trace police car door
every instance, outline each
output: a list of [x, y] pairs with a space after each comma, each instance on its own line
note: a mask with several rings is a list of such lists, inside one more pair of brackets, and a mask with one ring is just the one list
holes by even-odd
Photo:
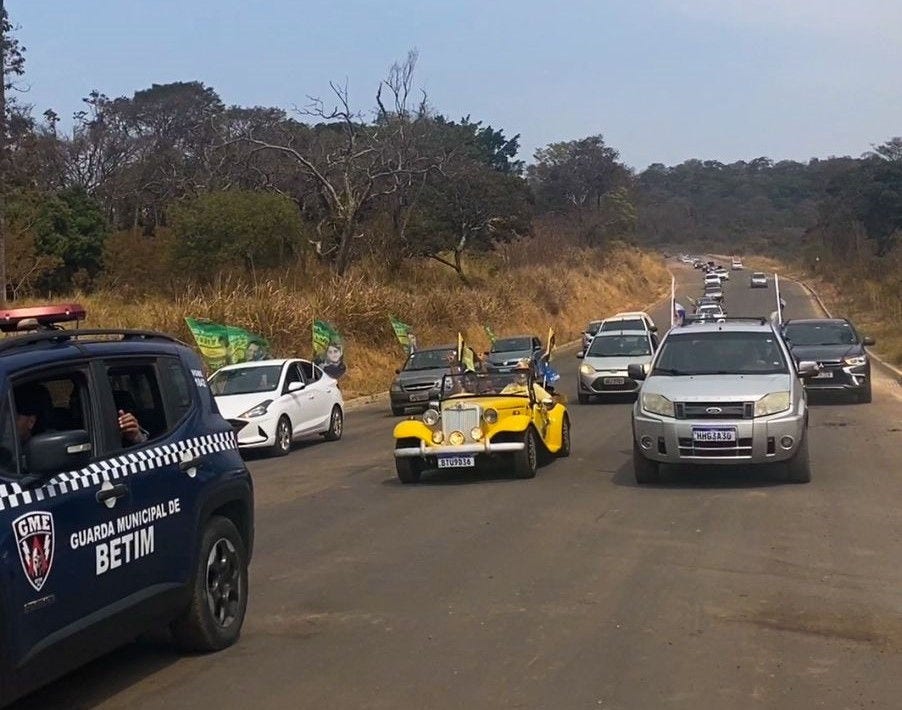
[[[103, 477], [98, 454], [98, 420], [91, 373], [86, 365], [34, 373], [14, 379], [0, 402], [0, 422], [3, 451], [16, 453], [4, 459], [0, 476], [0, 566], [8, 607], [3, 610], [6, 652], [10, 665], [16, 667], [67, 644], [77, 644], [82, 632], [89, 632], [103, 622], [109, 607], [119, 600], [120, 592], [114, 585], [96, 583], [95, 545], [113, 535], [118, 511], [107, 503], [126, 492], [113, 486], [101, 487]], [[28, 384], [43, 395], [39, 413], [29, 416], [18, 413], [15, 392], [24, 411]], [[54, 450], [59, 466], [48, 472]]]
[[[96, 363], [98, 380], [104, 396], [106, 431], [113, 454], [113, 462], [129, 492], [128, 499], [117, 505], [115, 536], [101, 542], [96, 551], [96, 573], [98, 581], [115, 584], [123, 594], [143, 595], [150, 603], [164, 605], [177, 594], [188, 578], [193, 559], [195, 501], [199, 482], [195, 474], [200, 464], [186, 465], [198, 458], [199, 445], [189, 422], [193, 401], [187, 373], [177, 357], [151, 356], [143, 357], [110, 358]], [[124, 437], [117, 425], [120, 412], [134, 416], [140, 425], [140, 436], [135, 441]]]

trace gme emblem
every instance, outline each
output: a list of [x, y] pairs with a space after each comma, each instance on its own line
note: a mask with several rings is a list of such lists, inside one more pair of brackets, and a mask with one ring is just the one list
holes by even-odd
[[21, 516], [12, 522], [16, 543], [23, 569], [30, 584], [37, 591], [41, 590], [49, 576], [52, 565], [55, 545], [53, 515], [48, 512], [31, 512]]
[[718, 407], [708, 407], [705, 411], [709, 414], [719, 414], [723, 412], [722, 408]]

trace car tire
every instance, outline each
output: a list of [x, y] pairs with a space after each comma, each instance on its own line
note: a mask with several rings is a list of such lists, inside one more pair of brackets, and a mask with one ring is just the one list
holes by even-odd
[[221, 650], [235, 643], [239, 638], [246, 611], [248, 594], [247, 552], [245, 544], [232, 521], [222, 516], [212, 516], [204, 528], [198, 552], [196, 567], [191, 583], [191, 599], [185, 611], [169, 625], [176, 644], [185, 651], [208, 652]]
[[279, 457], [287, 455], [291, 451], [292, 435], [291, 423], [287, 415], [282, 415], [278, 420], [275, 431], [275, 440], [272, 446], [271, 455]]
[[646, 458], [634, 438], [633, 445], [633, 466], [636, 483], [641, 485], [658, 483], [660, 479], [660, 464], [656, 461]]
[[858, 393], [857, 398], [859, 403], [872, 403], [872, 384], [870, 379], [868, 379], [863, 389]]
[[409, 457], [395, 458], [397, 478], [404, 484], [411, 484], [418, 483], [425, 468], [425, 462], [420, 459]]
[[513, 453], [513, 462], [514, 472], [517, 478], [525, 479], [534, 478], [536, 475], [538, 467], [538, 446], [534, 431], [530, 426], [524, 435], [523, 440], [525, 446], [523, 450]]
[[579, 391], [578, 396], [578, 400], [579, 404], [583, 405], [588, 404], [590, 400], [590, 396]]
[[784, 464], [787, 481], [793, 483], [807, 483], [811, 481], [810, 457], [809, 458], [808, 438], [807, 434], [805, 434], [802, 443], [792, 458], [785, 462]]
[[561, 439], [562, 443], [561, 448], [558, 454], [558, 457], [563, 458], [569, 457], [571, 452], [571, 429], [569, 416], [565, 414], [562, 423]]
[[343, 411], [339, 405], [334, 405], [330, 417], [329, 429], [325, 432], [324, 437], [326, 441], [334, 442], [341, 439], [343, 432], [343, 424], [344, 420], [343, 415]]

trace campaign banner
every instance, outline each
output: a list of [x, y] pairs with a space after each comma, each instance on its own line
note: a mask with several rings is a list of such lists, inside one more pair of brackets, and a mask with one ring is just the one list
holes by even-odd
[[543, 354], [543, 358], [546, 362], [550, 361], [556, 345], [556, 336], [553, 327], [549, 327], [545, 350]]
[[466, 371], [476, 371], [476, 360], [475, 351], [465, 344], [462, 334], [459, 331], [458, 336], [457, 361], [463, 366]]
[[484, 326], [484, 330], [492, 345], [496, 342], [497, 337], [492, 328], [486, 325]]
[[269, 344], [264, 338], [241, 328], [217, 323], [204, 319], [185, 318], [186, 322], [196, 342], [202, 358], [211, 373], [226, 365], [266, 359], [270, 357]]
[[399, 320], [393, 316], [390, 316], [391, 325], [397, 339], [404, 350], [407, 357], [416, 350], [417, 344], [416, 337], [411, 326]]
[[337, 329], [330, 323], [320, 320], [314, 320], [312, 327], [313, 361], [329, 376], [338, 379], [345, 374], [347, 368], [344, 361], [343, 340]]

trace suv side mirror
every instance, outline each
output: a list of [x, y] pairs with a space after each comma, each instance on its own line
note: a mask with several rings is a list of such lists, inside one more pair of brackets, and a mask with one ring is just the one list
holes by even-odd
[[862, 343], [865, 346], [872, 346], [876, 344], [876, 339], [870, 336], [868, 336], [863, 338]]
[[804, 378], [810, 378], [818, 374], [820, 368], [817, 362], [813, 361], [800, 361], [797, 369], [799, 377]]
[[585, 352], [581, 350], [576, 353], [576, 358], [579, 359], [583, 359], [585, 355]]
[[646, 374], [644, 365], [635, 363], [627, 365], [627, 373], [629, 378], [638, 381], [646, 380]]
[[395, 374], [397, 375], [401, 374], [401, 370], [400, 368], [396, 368], [395, 370]]
[[289, 383], [287, 388], [287, 392], [290, 393], [296, 392], [304, 389], [307, 385], [303, 382], [298, 381], [294, 381]]
[[63, 472], [82, 468], [90, 462], [92, 450], [92, 443], [87, 430], [79, 429], [44, 433], [32, 436], [24, 446], [28, 474], [44, 478]]
[[658, 331], [658, 327], [656, 325], [652, 325], [649, 329], [651, 333], [652, 332], [655, 333]]

